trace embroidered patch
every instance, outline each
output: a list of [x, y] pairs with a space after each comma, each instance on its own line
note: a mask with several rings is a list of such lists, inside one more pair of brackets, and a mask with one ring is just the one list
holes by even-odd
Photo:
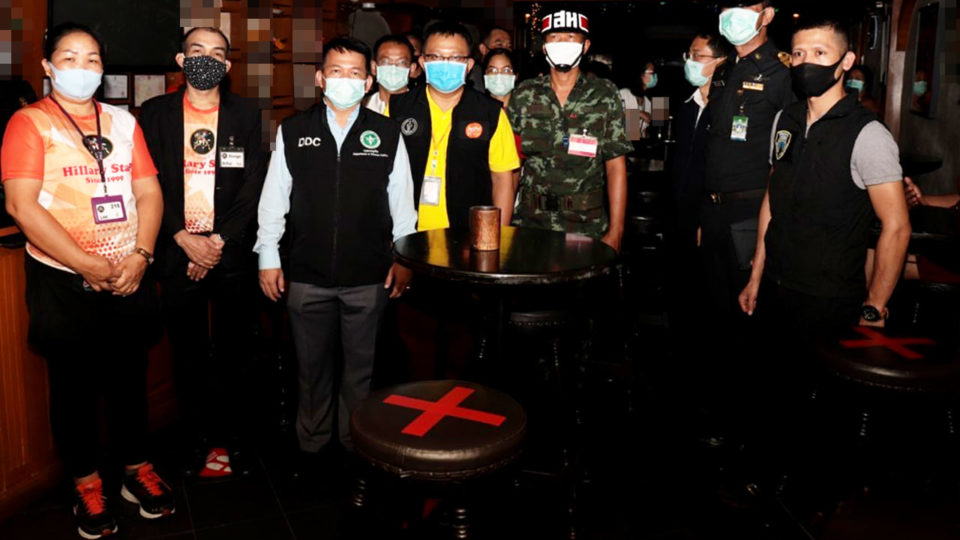
[[401, 123], [401, 131], [404, 135], [408, 136], [414, 134], [418, 129], [418, 122], [413, 118], [408, 118]]
[[97, 135], [88, 135], [83, 138], [83, 144], [91, 154], [96, 158], [98, 153], [101, 161], [107, 158], [112, 153], [113, 145], [109, 139], [105, 137], [100, 137], [99, 143]]
[[785, 154], [789, 146], [792, 139], [792, 134], [786, 130], [781, 130], [776, 133], [775, 144], [775, 152], [776, 160], [781, 160]]
[[379, 147], [381, 143], [381, 139], [377, 133], [371, 130], [367, 130], [360, 135], [360, 139], [361, 143], [365, 148], [370, 149], [375, 149]]
[[472, 122], [466, 126], [465, 131], [466, 137], [473, 139], [479, 138], [483, 132], [483, 128], [481, 124], [477, 122]]
[[212, 131], [208, 129], [198, 129], [192, 134], [190, 139], [191, 147], [197, 154], [203, 155], [208, 153], [213, 150], [215, 137]]

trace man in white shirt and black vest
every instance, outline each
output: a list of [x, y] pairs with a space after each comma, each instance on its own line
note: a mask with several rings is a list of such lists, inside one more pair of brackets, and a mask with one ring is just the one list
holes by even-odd
[[[349, 450], [349, 414], [369, 392], [374, 360], [376, 337], [388, 295], [395, 299], [406, 290], [411, 272], [393, 262], [392, 245], [397, 238], [415, 232], [416, 219], [409, 163], [399, 124], [359, 105], [372, 84], [369, 47], [354, 38], [340, 37], [327, 43], [315, 82], [324, 90], [323, 102], [282, 122], [260, 200], [258, 240], [253, 250], [259, 253], [260, 285], [265, 295], [277, 302], [285, 292], [299, 368], [299, 405], [296, 429], [301, 451], [306, 459], [325, 449], [338, 431], [340, 442]], [[285, 231], [289, 259], [282, 269], [278, 245]], [[342, 347], [343, 369], [337, 369], [337, 349]]]

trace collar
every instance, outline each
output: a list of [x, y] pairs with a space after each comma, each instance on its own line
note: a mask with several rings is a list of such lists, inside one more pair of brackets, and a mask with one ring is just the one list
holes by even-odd
[[778, 51], [771, 41], [768, 39], [753, 51], [740, 59], [735, 50], [732, 54], [733, 57], [739, 61], [744, 61], [748, 60], [753, 62], [758, 65], [767, 63], [773, 61], [779, 62]]
[[[339, 124], [336, 121], [336, 112], [324, 102], [323, 104], [326, 111], [326, 117], [328, 125], [331, 129], [341, 129]], [[359, 115], [362, 105], [358, 104], [351, 113], [348, 118], [347, 125], [341, 130], [348, 131]]]
[[684, 103], [688, 103], [694, 101], [702, 110], [706, 106], [699, 88], [697, 88], [694, 92]]

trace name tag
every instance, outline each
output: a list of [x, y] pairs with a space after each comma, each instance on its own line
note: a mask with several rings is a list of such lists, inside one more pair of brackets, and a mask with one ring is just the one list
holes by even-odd
[[568, 154], [577, 156], [588, 157], [593, 157], [597, 156], [598, 139], [595, 137], [584, 135], [572, 135], [569, 137], [568, 148]]
[[764, 91], [764, 84], [758, 82], [744, 81], [741, 88], [756, 91]]
[[94, 219], [96, 224], [101, 224], [127, 221], [127, 216], [123, 200], [123, 197], [119, 195], [111, 196], [95, 197], [91, 199]]
[[440, 202], [440, 196], [442, 179], [440, 177], [432, 176], [425, 176], [421, 189], [420, 205], [435, 206], [439, 206]]
[[224, 146], [220, 148], [220, 166], [223, 168], [244, 168], [244, 149], [239, 147], [231, 146]]
[[731, 141], [744, 142], [747, 140], [747, 129], [749, 120], [747, 116], [739, 115], [733, 117], [733, 120], [731, 134]]

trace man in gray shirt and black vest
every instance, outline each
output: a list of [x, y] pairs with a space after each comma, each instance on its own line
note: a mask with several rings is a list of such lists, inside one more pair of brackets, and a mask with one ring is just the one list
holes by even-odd
[[[760, 210], [758, 238], [750, 280], [739, 299], [743, 311], [752, 316], [756, 307], [772, 327], [799, 340], [857, 324], [883, 327], [887, 312], [886, 306], [901, 272], [911, 229], [902, 180], [898, 147], [884, 126], [844, 90], [844, 75], [856, 61], [846, 30], [835, 21], [823, 20], [800, 24], [793, 37], [792, 68], [794, 87], [805, 100], [786, 108], [775, 120], [771, 145], [772, 175]], [[864, 270], [871, 229], [875, 214], [883, 226], [876, 248], [876, 261], [869, 281]]]

